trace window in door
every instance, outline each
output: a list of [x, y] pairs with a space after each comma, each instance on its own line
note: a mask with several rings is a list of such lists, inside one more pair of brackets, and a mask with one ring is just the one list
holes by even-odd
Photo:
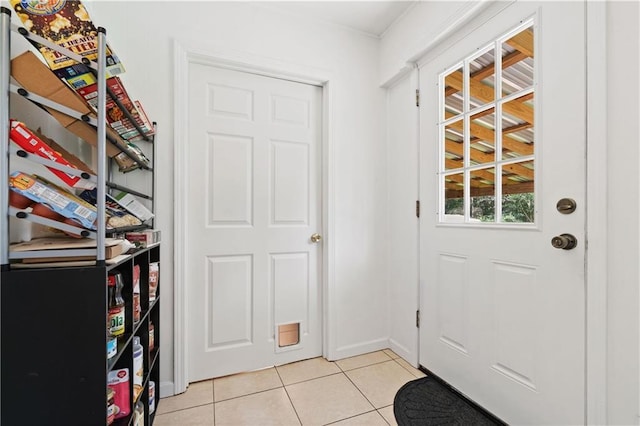
[[439, 128], [440, 163], [439, 167], [440, 197], [440, 222], [474, 224], [535, 224], [535, 154], [534, 109], [536, 80], [534, 70], [534, 22], [528, 21], [453, 65], [439, 76], [440, 104], [438, 124]]

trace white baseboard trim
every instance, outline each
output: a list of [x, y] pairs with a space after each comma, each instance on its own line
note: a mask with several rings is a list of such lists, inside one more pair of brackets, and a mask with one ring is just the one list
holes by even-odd
[[349, 357], [355, 356], [388, 348], [389, 346], [389, 338], [383, 338], [374, 340], [341, 347], [337, 348], [333, 353], [334, 357], [329, 361], [337, 360]]
[[413, 366], [414, 368], [418, 368], [417, 358], [414, 360], [416, 354], [411, 354], [409, 350], [404, 346], [400, 345], [396, 340], [389, 338], [389, 348], [398, 355]]
[[174, 382], [170, 381], [163, 381], [165, 382], [160, 382], [159, 393], [159, 397], [162, 398], [173, 396], [175, 395], [175, 389]]

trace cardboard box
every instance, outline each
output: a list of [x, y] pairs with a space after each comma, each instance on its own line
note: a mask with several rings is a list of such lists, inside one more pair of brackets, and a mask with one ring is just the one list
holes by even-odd
[[96, 173], [87, 165], [81, 160], [77, 157], [69, 152], [55, 141], [43, 134], [40, 128], [39, 128], [33, 133], [45, 142], [55, 151], [59, 153], [71, 164], [78, 169], [91, 174], [96, 175]]
[[130, 232], [125, 233], [125, 237], [128, 241], [132, 243], [137, 247], [141, 248], [145, 248], [153, 244], [160, 242], [160, 235], [161, 235], [159, 230], [146, 230], [142, 231]]
[[[60, 0], [38, 1], [11, 0], [12, 5], [27, 30], [79, 55], [95, 61], [97, 57], [97, 31], [81, 1], [64, 1]], [[79, 65], [76, 61], [69, 58], [56, 51], [44, 46], [34, 43], [41, 53], [52, 70], [58, 70]], [[117, 57], [107, 45], [107, 70], [110, 75], [116, 75], [124, 72], [124, 68]]]
[[[28, 91], [47, 98], [82, 114], [94, 116], [93, 112], [83, 99], [59, 79], [31, 52], [27, 51], [13, 59], [11, 63], [11, 73], [13, 78]], [[89, 124], [51, 108], [44, 107], [63, 127], [92, 145], [97, 147], [97, 130]], [[105, 144], [108, 157], [114, 157], [127, 147], [126, 142], [122, 140], [116, 132], [111, 129], [107, 128], [107, 132], [111, 138], [117, 141], [117, 146], [110, 143]]]
[[[108, 96], [106, 103], [106, 113], [107, 121], [120, 135], [124, 139], [130, 141], [142, 140], [143, 136], [138, 131], [117, 105], [115, 101]], [[140, 126], [146, 136], [153, 136], [153, 127], [147, 126], [142, 115], [130, 98], [119, 77], [112, 77], [107, 80], [107, 85], [110, 91], [127, 110], [135, 120], [137, 125]], [[82, 86], [82, 83], [92, 81], [91, 76], [84, 75], [67, 82], [77, 85], [76, 90], [96, 111], [98, 106], [97, 97], [97, 84], [94, 78], [92, 84]]]
[[154, 217], [154, 214], [150, 211], [132, 195], [126, 192], [122, 192], [114, 197], [121, 206], [144, 222], [148, 221]]
[[86, 228], [96, 230], [95, 222], [97, 218], [97, 213], [95, 207], [92, 209], [90, 205], [79, 200], [73, 195], [59, 190], [53, 186], [43, 183], [33, 176], [18, 171], [10, 174], [9, 183], [10, 189], [38, 203], [42, 203], [57, 213], [67, 218], [75, 220], [82, 226]]
[[[49, 262], [58, 260], [73, 261], [95, 259], [95, 256], [80, 256], [69, 258], [52, 257], [47, 251], [51, 250], [96, 248], [96, 240], [85, 238], [81, 239], [64, 237], [49, 237], [45, 238], [37, 238], [30, 241], [11, 245], [10, 252], [39, 251], [40, 257], [26, 259], [22, 259], [22, 263], [38, 263]], [[130, 247], [124, 240], [109, 238], [105, 238], [105, 259], [110, 259], [124, 253]]]
[[[15, 120], [11, 120], [11, 124], [10, 139], [24, 150], [28, 152], [50, 160], [62, 165], [70, 167], [77, 168], [63, 157], [60, 152], [55, 151], [22, 123]], [[68, 174], [64, 172], [51, 167], [48, 167], [51, 172], [61, 179], [64, 183], [74, 188], [91, 189], [96, 186], [92, 182], [85, 180], [78, 176]]]

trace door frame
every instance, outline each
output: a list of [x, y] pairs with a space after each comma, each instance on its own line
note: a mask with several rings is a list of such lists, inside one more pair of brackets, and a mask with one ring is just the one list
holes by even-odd
[[[607, 8], [606, 2], [595, 2], [585, 1], [586, 108], [585, 113], [586, 141], [586, 206], [585, 237], [586, 241], [584, 274], [585, 296], [585, 424], [606, 424], [608, 419], [607, 390], [608, 315], [607, 304], [608, 274], [607, 246], [608, 242], [607, 219], [607, 204], [597, 201], [606, 199], [608, 174], [607, 151], [607, 23], [601, 16], [606, 16]], [[447, 26], [419, 53], [408, 59], [407, 66], [399, 73], [405, 73], [413, 66], [420, 68], [434, 56], [446, 44], [453, 43], [514, 3], [512, 2], [495, 9], [489, 4], [469, 21], [461, 19]], [[418, 292], [422, 291], [420, 275], [418, 281]], [[419, 170], [419, 176], [427, 171]]]
[[323, 239], [321, 279], [322, 297], [321, 305], [322, 319], [322, 352], [324, 357], [330, 357], [335, 344], [334, 322], [331, 308], [334, 291], [334, 263], [335, 249], [333, 236], [334, 232], [335, 189], [333, 163], [334, 153], [332, 132], [333, 100], [333, 75], [330, 71], [237, 51], [218, 45], [212, 45], [202, 42], [183, 41], [175, 39], [174, 44], [174, 217], [174, 278], [174, 360], [173, 379], [174, 395], [187, 390], [189, 361], [188, 352], [188, 301], [186, 283], [186, 219], [188, 215], [188, 202], [185, 189], [188, 184], [184, 178], [188, 167], [186, 155], [183, 148], [188, 140], [188, 77], [190, 64], [201, 64], [322, 87], [322, 95], [321, 179], [321, 206]]

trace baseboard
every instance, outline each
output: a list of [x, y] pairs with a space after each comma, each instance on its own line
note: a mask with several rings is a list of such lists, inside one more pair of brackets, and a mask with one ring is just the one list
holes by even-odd
[[389, 338], [389, 349], [390, 349], [414, 367], [418, 369], [418, 360], [413, 358], [417, 358], [417, 354], [413, 354], [405, 347], [393, 339]]
[[333, 353], [334, 356], [328, 360], [332, 361], [377, 351], [388, 348], [389, 344], [388, 338], [382, 338], [374, 340], [341, 347], [337, 348]]
[[175, 390], [174, 383], [171, 381], [163, 381], [165, 382], [160, 382], [159, 393], [159, 397], [162, 398], [173, 396], [175, 395]]

